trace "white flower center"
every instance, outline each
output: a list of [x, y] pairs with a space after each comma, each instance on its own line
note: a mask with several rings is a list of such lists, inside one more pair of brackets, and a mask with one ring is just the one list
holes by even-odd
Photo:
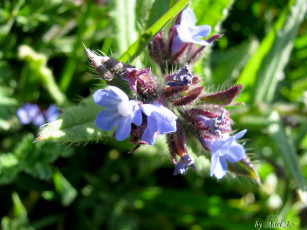
[[133, 107], [131, 102], [129, 101], [123, 101], [119, 103], [117, 107], [118, 109], [119, 114], [125, 117], [126, 117], [132, 114], [132, 111]]

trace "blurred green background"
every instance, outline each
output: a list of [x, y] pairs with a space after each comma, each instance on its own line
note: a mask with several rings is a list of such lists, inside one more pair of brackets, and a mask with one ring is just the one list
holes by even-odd
[[[229, 108], [237, 130], [248, 129], [245, 147], [262, 181], [262, 185], [258, 185], [253, 179], [230, 174], [220, 181], [209, 176], [210, 161], [205, 157], [205, 151], [190, 139], [189, 154], [195, 156], [197, 171], [189, 170], [186, 176], [172, 176], [173, 168], [166, 144], [162, 135], [154, 146], [143, 147], [133, 154], [127, 154], [133, 146], [126, 141], [118, 142], [112, 138], [112, 133], [98, 139], [68, 140], [54, 138], [54, 141], [32, 143], [40, 130], [32, 125], [21, 125], [16, 115], [16, 110], [26, 102], [37, 103], [44, 109], [53, 103], [63, 110], [76, 105], [95, 90], [105, 85], [98, 77], [89, 63], [82, 42], [91, 49], [99, 51], [118, 59], [138, 37], [175, 4], [175, 0], [39, 0], [0, 0], [0, 207], [1, 229], [59, 229], [158, 229], [162, 230], [181, 229], [197, 230], [206, 229], [222, 230], [259, 229], [261, 222], [268, 229], [307, 229], [307, 188], [305, 183], [307, 176], [307, 39], [306, 2], [302, 0], [193, 0], [190, 6], [194, 9], [199, 25], [210, 24], [214, 33], [222, 33], [223, 37], [205, 52], [204, 58], [195, 65], [194, 73], [202, 78], [206, 91], [213, 92], [239, 83], [245, 85], [238, 102], [245, 102]], [[146, 49], [131, 63], [139, 68], [152, 67], [153, 72], [159, 74], [158, 67], [150, 60]]]

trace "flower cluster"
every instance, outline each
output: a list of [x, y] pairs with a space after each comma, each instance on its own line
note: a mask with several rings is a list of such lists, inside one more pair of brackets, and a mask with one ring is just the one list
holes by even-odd
[[40, 126], [48, 122], [48, 123], [53, 121], [57, 119], [57, 118], [60, 114], [60, 110], [54, 105], [50, 105], [48, 109], [46, 110], [41, 110], [39, 106], [37, 104], [25, 103], [22, 107], [17, 110], [17, 115], [20, 121], [23, 125], [26, 125], [32, 123], [36, 126]]
[[[211, 153], [211, 166], [210, 175], [220, 179], [226, 175], [227, 171], [234, 168], [239, 161], [245, 166], [245, 172], [253, 171], [253, 167], [246, 155], [245, 148], [237, 141], [247, 132], [244, 130], [232, 136], [232, 120], [225, 107], [231, 104], [242, 89], [242, 85], [237, 85], [223, 91], [212, 94], [206, 92], [200, 82], [200, 78], [193, 75], [189, 66], [213, 40], [219, 39], [220, 35], [214, 35], [208, 40], [201, 39], [210, 35], [211, 27], [206, 25], [196, 26], [196, 19], [192, 10], [188, 9], [182, 12], [169, 31], [167, 41], [163, 39], [162, 31], [158, 33], [149, 46], [150, 55], [160, 66], [163, 73], [168, 64], [174, 69], [177, 65], [183, 66], [173, 73], [165, 74], [164, 78], [158, 81], [150, 69], [138, 69], [105, 56], [99, 56], [87, 48], [85, 48], [88, 55], [99, 75], [105, 80], [113, 84], [113, 79], [122, 79], [130, 86], [130, 97], [122, 90], [114, 86], [110, 86], [106, 89], [100, 89], [93, 94], [95, 103], [105, 109], [98, 113], [95, 121], [98, 128], [109, 131], [116, 127], [115, 138], [120, 141], [130, 137], [131, 143], [136, 143], [137, 147], [143, 144], [153, 145], [158, 136], [166, 134], [169, 149], [172, 160], [175, 165], [174, 175], [186, 173], [189, 167], [196, 169], [194, 159], [187, 151], [188, 136], [193, 136], [199, 140], [204, 149]], [[233, 172], [244, 174], [242, 169]]]

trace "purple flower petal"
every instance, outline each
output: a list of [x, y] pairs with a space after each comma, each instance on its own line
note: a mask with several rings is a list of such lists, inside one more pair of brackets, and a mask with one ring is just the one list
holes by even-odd
[[215, 162], [214, 169], [211, 165], [210, 175], [212, 176], [213, 174], [215, 175], [217, 179], [221, 179], [222, 178], [226, 175], [228, 167], [226, 160], [221, 157], [217, 157], [215, 156], [216, 160], [215, 158]]
[[130, 100], [126, 94], [122, 90], [118, 88], [113, 86], [109, 86], [109, 90], [101, 89], [96, 91], [93, 96], [96, 103], [107, 110], [101, 111], [97, 114], [96, 120], [96, 124], [98, 128], [104, 130], [109, 131], [113, 129], [118, 124], [115, 134], [116, 139], [121, 141], [127, 138], [131, 131], [131, 122], [138, 126], [142, 125], [142, 114], [139, 106], [136, 101]]
[[188, 8], [182, 11], [181, 19], [181, 23], [179, 24], [183, 25], [188, 26], [197, 24], [196, 23], [196, 18], [194, 13], [192, 9], [190, 8]]
[[153, 145], [155, 141], [157, 131], [161, 134], [169, 133], [174, 132], [177, 130], [176, 125], [177, 116], [171, 111], [163, 106], [159, 104], [144, 104], [140, 106], [144, 114], [148, 116], [147, 119], [147, 126], [142, 137], [142, 139], [151, 145]]
[[[211, 26], [207, 25], [196, 26], [196, 19], [194, 13], [191, 9], [187, 9], [182, 12], [182, 13], [180, 25], [177, 28], [178, 34], [178, 38], [183, 42], [188, 43], [192, 43], [204, 46], [210, 45], [208, 44], [210, 43], [200, 38], [208, 37], [211, 32]], [[179, 47], [179, 43], [172, 48]], [[177, 42], [175, 41], [175, 39], [173, 43]]]
[[25, 125], [28, 124], [32, 123], [37, 126], [40, 126], [44, 124], [45, 122], [45, 120], [42, 114], [38, 105], [37, 104], [25, 103], [22, 107], [17, 110], [17, 115], [21, 123]]
[[138, 105], [136, 105], [133, 107], [133, 111], [134, 115], [132, 119], [132, 123], [133, 123], [138, 126], [140, 126], [142, 123], [142, 114], [141, 110]]
[[227, 138], [228, 139], [223, 139], [210, 141], [206, 141], [206, 145], [210, 147], [211, 151], [211, 165], [210, 174], [211, 176], [215, 175], [218, 179], [220, 179], [226, 175], [228, 167], [227, 161], [231, 163], [235, 163], [243, 159], [245, 155], [245, 152], [244, 147], [240, 144], [236, 142], [236, 140], [242, 137], [246, 132], [246, 130], [243, 130], [235, 135]]
[[98, 128], [104, 130], [109, 131], [113, 129], [120, 121], [121, 117], [119, 113], [117, 113], [117, 110], [113, 109], [108, 110], [100, 111], [97, 115], [96, 120], [96, 124]]
[[189, 167], [193, 167], [196, 170], [194, 158], [187, 154], [188, 155], [184, 155], [176, 165], [175, 168], [173, 175], [181, 174], [185, 175]]
[[121, 90], [118, 88], [113, 86], [109, 86], [109, 91], [105, 89], [100, 89], [95, 92], [93, 96], [94, 98], [95, 103], [104, 108], [111, 108], [115, 106], [122, 101], [128, 101], [129, 99], [127, 95]]
[[243, 130], [240, 132], [234, 135], [235, 139], [236, 140], [237, 140], [243, 137], [247, 131], [247, 129]]
[[46, 112], [45, 111], [45, 116], [48, 123], [49, 121], [49, 123], [57, 119], [57, 118], [60, 114], [60, 110], [54, 105], [50, 105]]
[[228, 150], [227, 154], [225, 154], [225, 159], [231, 163], [234, 163], [239, 161], [243, 159], [245, 154], [245, 151], [242, 145], [238, 144], [233, 144]]
[[120, 141], [124, 140], [130, 135], [131, 129], [131, 119], [132, 118], [128, 117], [124, 119], [121, 119], [116, 130], [115, 135], [116, 139]]
[[157, 134], [155, 132], [151, 132], [149, 128], [146, 128], [142, 136], [142, 140], [146, 142], [150, 145], [153, 145], [155, 142], [155, 138], [156, 140]]

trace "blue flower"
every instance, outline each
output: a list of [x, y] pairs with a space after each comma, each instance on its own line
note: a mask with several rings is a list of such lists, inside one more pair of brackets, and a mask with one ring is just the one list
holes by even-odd
[[121, 141], [127, 138], [131, 131], [131, 122], [138, 126], [142, 125], [142, 114], [139, 106], [136, 101], [130, 100], [126, 94], [122, 90], [118, 88], [113, 86], [109, 86], [109, 91], [104, 89], [97, 90], [93, 95], [95, 103], [104, 108], [107, 109], [99, 112], [96, 118], [96, 124], [98, 128], [104, 130], [109, 131], [113, 129], [117, 125], [115, 136], [117, 140]]
[[173, 175], [176, 175], [180, 173], [181, 174], [185, 175], [187, 171], [189, 166], [193, 167], [196, 171], [195, 163], [194, 159], [189, 155], [188, 154], [183, 156], [182, 156], [179, 162], [176, 164], [175, 169]]
[[17, 110], [17, 115], [21, 123], [25, 125], [32, 123], [37, 126], [40, 126], [44, 124], [45, 122], [44, 116], [40, 110], [39, 106], [37, 104], [25, 103], [22, 107]]
[[207, 25], [196, 26], [196, 18], [194, 13], [193, 10], [188, 8], [182, 12], [181, 19], [179, 26], [177, 28], [178, 34], [174, 39], [172, 47], [172, 52], [176, 52], [181, 48], [184, 43], [192, 43], [204, 46], [208, 46], [209, 44], [210, 43], [202, 39], [200, 39], [206, 37], [210, 34], [211, 30], [211, 26]]
[[226, 175], [228, 167], [228, 165], [227, 161], [231, 163], [234, 163], [239, 161], [243, 159], [245, 155], [245, 151], [242, 145], [238, 143], [237, 142], [236, 140], [240, 139], [246, 132], [248, 130], [244, 130], [226, 139], [207, 141], [208, 146], [211, 151], [211, 163], [210, 176], [211, 176], [215, 175], [217, 179], [220, 179]]
[[51, 122], [57, 119], [57, 118], [60, 114], [60, 110], [54, 105], [52, 105], [54, 104], [50, 105], [48, 109], [46, 110], [44, 114], [47, 121], [48, 122], [50, 123]]
[[176, 127], [176, 121], [178, 117], [171, 111], [160, 104], [144, 104], [140, 106], [144, 114], [147, 115], [147, 126], [143, 134], [142, 139], [142, 140], [147, 142], [148, 144], [153, 145], [157, 136], [158, 133], [162, 135], [167, 133], [176, 132], [177, 128]]

